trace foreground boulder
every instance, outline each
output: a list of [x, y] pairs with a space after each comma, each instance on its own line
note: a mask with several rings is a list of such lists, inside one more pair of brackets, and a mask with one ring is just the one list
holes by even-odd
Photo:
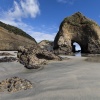
[[5, 91], [10, 92], [16, 92], [22, 90], [26, 90], [32, 88], [32, 84], [29, 80], [25, 79], [22, 79], [18, 77], [11, 77], [13, 78], [9, 78], [0, 82], [0, 92], [7, 92]]
[[62, 22], [59, 28], [59, 30], [55, 38], [54, 43], [54, 47], [55, 53], [61, 54], [60, 53], [64, 54], [68, 54], [72, 53], [72, 52], [74, 48], [73, 43], [75, 42], [79, 44], [81, 48], [81, 52], [84, 53], [91, 53], [95, 54], [98, 53], [96, 54], [100, 53], [100, 26], [98, 25], [93, 21], [87, 18], [79, 12], [78, 12], [73, 15], [69, 17], [66, 17]]
[[18, 51], [18, 56], [20, 63], [22, 63], [26, 68], [31, 69], [35, 69], [39, 68], [43, 65], [48, 64], [46, 63], [50, 60], [60, 60], [62, 59], [58, 56], [57, 56], [51, 52], [48, 51], [40, 48], [38, 46], [34, 46], [34, 47], [29, 48], [31, 47], [20, 47]]

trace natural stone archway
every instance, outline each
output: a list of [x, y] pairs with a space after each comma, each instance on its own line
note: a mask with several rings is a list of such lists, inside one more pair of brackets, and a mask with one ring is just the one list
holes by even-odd
[[72, 52], [72, 44], [73, 42], [77, 42], [81, 47], [81, 52], [84, 53], [100, 53], [100, 27], [93, 21], [89, 19], [84, 16], [79, 12], [78, 12], [73, 15], [64, 19], [60, 26], [59, 30], [55, 38], [54, 43], [54, 51], [58, 53], [68, 54]]

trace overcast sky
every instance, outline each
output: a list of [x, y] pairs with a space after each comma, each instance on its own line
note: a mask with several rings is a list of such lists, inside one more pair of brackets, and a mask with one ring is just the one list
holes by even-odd
[[82, 13], [87, 17], [92, 19], [98, 23], [100, 26], [100, 0], [0, 0], [0, 19], [1, 21], [6, 23], [9, 24], [16, 26], [22, 29], [35, 38], [38, 42], [45, 39], [48, 40], [54, 40], [55, 35], [56, 35], [59, 28], [59, 26], [61, 22], [65, 17], [69, 16], [78, 11]]

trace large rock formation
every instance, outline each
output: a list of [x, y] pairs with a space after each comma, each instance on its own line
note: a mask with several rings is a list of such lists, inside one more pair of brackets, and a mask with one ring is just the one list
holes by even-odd
[[60, 26], [59, 30], [55, 38], [54, 43], [54, 48], [55, 52], [59, 53], [63, 53], [64, 55], [64, 53], [68, 54], [72, 52], [73, 48], [73, 43], [76, 42], [80, 45], [81, 49], [81, 52], [84, 53], [100, 53], [100, 27], [93, 21], [87, 18], [79, 12], [78, 12], [73, 15], [64, 19]]
[[53, 42], [51, 41], [46, 40], [42, 40], [42, 41], [37, 44], [41, 47], [40, 48], [50, 51], [54, 50], [53, 49]]
[[18, 51], [18, 56], [20, 63], [22, 63], [24, 66], [25, 67], [29, 69], [35, 69], [39, 68], [43, 65], [48, 64], [46, 63], [50, 60], [60, 60], [62, 59], [58, 56], [57, 56], [51, 52], [48, 51], [44, 49], [41, 49], [37, 44], [36, 46], [29, 48], [31, 47], [20, 47]]
[[2, 23], [1, 21], [0, 23], [0, 50], [18, 50], [18, 47], [21, 46], [29, 46], [36, 45], [37, 44], [34, 38], [33, 38], [26, 33], [20, 29], [19, 29], [16, 27]]

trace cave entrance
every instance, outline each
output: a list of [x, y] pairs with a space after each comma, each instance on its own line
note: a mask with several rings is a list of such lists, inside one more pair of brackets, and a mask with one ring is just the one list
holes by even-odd
[[75, 53], [75, 56], [81, 56], [81, 47], [77, 42], [73, 42], [72, 45], [72, 52]]

